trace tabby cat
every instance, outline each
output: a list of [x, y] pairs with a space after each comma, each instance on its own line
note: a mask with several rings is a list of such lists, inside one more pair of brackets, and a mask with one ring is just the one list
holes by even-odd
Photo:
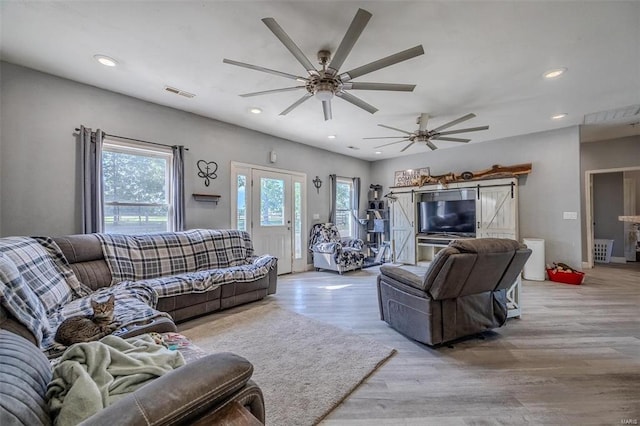
[[55, 342], [66, 347], [76, 343], [98, 340], [110, 334], [117, 329], [118, 324], [113, 322], [113, 318], [115, 303], [115, 298], [112, 294], [106, 302], [98, 302], [92, 299], [91, 304], [93, 311], [93, 315], [86, 316], [80, 315], [67, 318], [61, 323], [56, 332]]

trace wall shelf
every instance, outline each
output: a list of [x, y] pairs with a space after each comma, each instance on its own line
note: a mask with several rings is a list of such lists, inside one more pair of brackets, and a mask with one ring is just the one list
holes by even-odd
[[194, 193], [195, 194], [192, 194], [193, 198], [197, 201], [209, 202], [213, 202], [217, 204], [221, 196], [220, 195], [210, 194], [198, 194]]

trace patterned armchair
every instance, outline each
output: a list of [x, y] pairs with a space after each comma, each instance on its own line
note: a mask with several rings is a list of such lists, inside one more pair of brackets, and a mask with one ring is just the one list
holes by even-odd
[[365, 256], [363, 249], [364, 244], [361, 239], [341, 238], [337, 227], [331, 223], [325, 223], [323, 224], [316, 224], [311, 228], [309, 243], [309, 249], [313, 254], [314, 267], [318, 270], [323, 269], [327, 269], [339, 272], [341, 274], [346, 271], [362, 268]]

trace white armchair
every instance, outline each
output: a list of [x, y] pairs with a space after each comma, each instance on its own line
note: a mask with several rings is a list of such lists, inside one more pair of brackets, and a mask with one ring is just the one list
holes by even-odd
[[341, 238], [337, 227], [331, 223], [325, 223], [323, 224], [316, 224], [311, 228], [309, 243], [309, 249], [313, 254], [313, 259], [315, 270], [326, 269], [336, 271], [341, 274], [344, 272], [362, 268], [365, 256], [363, 252], [364, 242], [358, 238]]

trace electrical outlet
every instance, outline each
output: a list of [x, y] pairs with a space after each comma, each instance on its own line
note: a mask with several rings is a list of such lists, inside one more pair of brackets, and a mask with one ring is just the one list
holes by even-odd
[[316, 213], [314, 213], [312, 217], [313, 217], [313, 220], [319, 220], [320, 218], [320, 214]]
[[563, 219], [568, 220], [577, 220], [578, 216], [577, 212], [563, 212]]

